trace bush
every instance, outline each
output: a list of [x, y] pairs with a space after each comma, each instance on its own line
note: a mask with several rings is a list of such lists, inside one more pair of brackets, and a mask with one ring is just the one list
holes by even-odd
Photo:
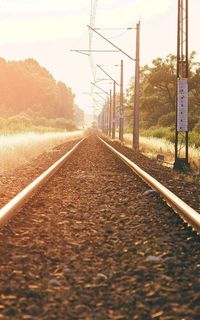
[[193, 132], [189, 132], [189, 144], [195, 147], [196, 148], [200, 148], [200, 136], [199, 132], [195, 131], [191, 131]]
[[158, 123], [159, 126], [164, 127], [174, 126], [175, 127], [176, 116], [175, 112], [171, 112], [169, 113], [164, 115], [159, 118]]
[[148, 137], [155, 137], [157, 138], [169, 140], [170, 142], [174, 143], [175, 139], [175, 132], [174, 128], [170, 127], [166, 128], [167, 127], [152, 127], [150, 128], [142, 131], [142, 135]]
[[0, 118], [0, 127], [1, 129], [5, 129], [7, 126], [7, 120], [1, 117]]
[[72, 131], [76, 129], [76, 126], [73, 120], [62, 118], [57, 118], [55, 119], [50, 119], [49, 121], [49, 125], [52, 127], [56, 128], [65, 129], [69, 131]]
[[[147, 137], [153, 137], [167, 140], [173, 143], [175, 142], [175, 132], [174, 128], [170, 127], [166, 128], [167, 127], [151, 127], [150, 129], [144, 130], [141, 131], [141, 135]], [[200, 122], [195, 126], [195, 130], [189, 132], [189, 144], [190, 146], [194, 146], [195, 148], [199, 148], [200, 146]]]
[[72, 131], [76, 129], [76, 126], [73, 120], [63, 118], [49, 119], [48, 119], [44, 117], [39, 117], [31, 118], [29, 115], [25, 114], [19, 114], [19, 115], [11, 117], [6, 119], [0, 117], [0, 129], [2, 132], [11, 133], [21, 132], [34, 131], [40, 132], [53, 131], [64, 131], [62, 130]]
[[[200, 134], [200, 119], [199, 122], [195, 125], [194, 129], [194, 133], [195, 132]], [[200, 139], [200, 138], [199, 137], [199, 139]]]
[[7, 129], [12, 131], [19, 130], [26, 131], [32, 124], [31, 119], [27, 116], [24, 114], [19, 114], [19, 115], [11, 117], [7, 119]]
[[45, 126], [45, 127], [49, 126], [49, 120], [47, 118], [43, 117], [35, 117], [37, 118], [33, 118], [33, 124], [36, 126]]
[[72, 120], [66, 120], [66, 128], [68, 131], [72, 131], [76, 129], [76, 125], [74, 121]]

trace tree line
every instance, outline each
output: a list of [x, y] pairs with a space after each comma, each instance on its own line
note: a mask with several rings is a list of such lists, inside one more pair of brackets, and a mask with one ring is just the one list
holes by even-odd
[[[171, 133], [171, 140], [174, 140], [175, 120], [176, 92], [176, 56], [171, 54], [166, 57], [153, 60], [151, 65], [145, 65], [141, 70], [140, 114], [140, 127], [143, 132], [150, 130], [159, 133], [159, 129], [166, 128], [166, 132]], [[195, 60], [195, 52], [192, 52], [190, 56], [189, 71], [189, 130], [195, 132], [200, 133], [200, 63]], [[127, 126], [131, 128], [132, 124], [132, 113], [134, 93], [134, 89], [133, 80], [131, 80], [130, 85], [126, 93], [125, 104], [125, 114]]]
[[62, 82], [57, 82], [53, 77], [48, 70], [43, 67], [34, 59], [27, 59], [23, 61], [7, 61], [0, 57], [0, 117], [13, 117], [17, 115], [26, 115], [33, 119], [43, 119], [44, 124], [46, 119], [59, 119], [76, 120], [77, 116], [79, 121], [81, 121], [83, 117], [83, 112], [74, 104], [74, 95], [71, 89]]

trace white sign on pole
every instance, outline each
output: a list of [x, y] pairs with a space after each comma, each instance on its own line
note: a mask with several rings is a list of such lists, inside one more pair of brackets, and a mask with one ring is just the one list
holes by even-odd
[[186, 79], [178, 79], [177, 82], [177, 125], [177, 131], [181, 132], [185, 132], [188, 131], [188, 80]]

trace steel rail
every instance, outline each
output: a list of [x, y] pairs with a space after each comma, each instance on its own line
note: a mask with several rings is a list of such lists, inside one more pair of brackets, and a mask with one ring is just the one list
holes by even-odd
[[39, 188], [45, 184], [49, 178], [53, 176], [63, 165], [68, 157], [73, 153], [82, 142], [85, 138], [83, 138], [71, 149], [62, 157], [58, 160], [50, 167], [19, 193], [3, 207], [0, 210], [0, 227], [4, 227], [7, 223], [19, 210], [36, 192]]
[[148, 184], [151, 188], [159, 193], [161, 198], [166, 202], [168, 206], [172, 208], [175, 212], [176, 213], [199, 234], [200, 234], [200, 214], [188, 205], [182, 200], [159, 182], [149, 174], [143, 170], [138, 166], [103, 140], [102, 138], [98, 137], [101, 141], [106, 146], [115, 154], [139, 176], [141, 177], [144, 182]]

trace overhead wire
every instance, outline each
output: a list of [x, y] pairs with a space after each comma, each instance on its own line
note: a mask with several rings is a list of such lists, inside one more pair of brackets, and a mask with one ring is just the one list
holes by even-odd
[[[89, 50], [90, 50], [89, 58], [91, 70], [92, 72], [93, 82], [95, 82], [96, 76], [96, 66], [94, 62], [94, 58], [92, 53], [91, 50], [92, 51], [93, 33], [93, 32], [90, 28], [89, 33]], [[90, 25], [93, 27], [95, 27], [96, 13], [97, 12], [98, 0], [91, 0], [90, 17]], [[94, 88], [95, 87], [91, 86], [91, 95], [94, 103], [94, 93], [93, 95]], [[94, 111], [94, 117], [95, 115], [95, 109]]]

